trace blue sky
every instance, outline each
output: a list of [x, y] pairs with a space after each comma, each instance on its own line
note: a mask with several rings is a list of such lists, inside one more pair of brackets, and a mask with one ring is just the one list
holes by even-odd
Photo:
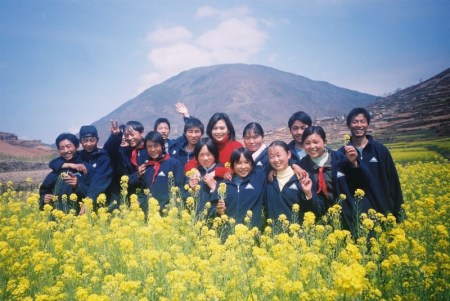
[[450, 1], [382, 0], [324, 0], [184, 1], [54, 0], [0, 1], [0, 131], [17, 133], [23, 139], [39, 139], [51, 144], [58, 134], [65, 131], [77, 132], [81, 125], [94, 122], [149, 87], [190, 68], [226, 63], [261, 64], [317, 80], [327, 81], [338, 86], [381, 96], [427, 79], [450, 67]]

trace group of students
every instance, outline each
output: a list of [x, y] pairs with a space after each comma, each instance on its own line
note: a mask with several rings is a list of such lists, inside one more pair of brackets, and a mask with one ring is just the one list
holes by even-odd
[[[128, 195], [137, 194], [140, 205], [147, 217], [149, 195], [143, 192], [148, 189], [153, 197], [158, 200], [162, 212], [169, 202], [171, 185], [178, 186], [185, 201], [194, 191], [197, 198], [196, 213], [208, 212], [206, 218], [226, 215], [235, 219], [236, 223], [244, 223], [261, 228], [264, 218], [277, 221], [281, 214], [289, 220], [301, 223], [305, 212], [312, 211], [318, 220], [330, 207], [339, 202], [342, 207], [342, 220], [345, 227], [352, 231], [357, 213], [367, 212], [370, 207], [383, 214], [392, 213], [397, 219], [401, 218], [402, 193], [395, 165], [387, 148], [367, 134], [371, 115], [363, 108], [354, 108], [347, 116], [347, 125], [352, 135], [348, 143], [336, 151], [326, 148], [326, 134], [322, 127], [312, 125], [312, 118], [301, 110], [290, 117], [288, 124], [293, 140], [288, 144], [280, 140], [273, 141], [267, 146], [264, 142], [264, 131], [259, 123], [251, 122], [244, 129], [242, 134], [244, 145], [237, 141], [234, 127], [227, 113], [214, 113], [206, 126], [206, 138], [203, 122], [190, 115], [184, 103], [177, 103], [176, 109], [184, 118], [184, 134], [176, 139], [169, 139], [170, 123], [166, 118], [157, 118], [153, 130], [144, 135], [144, 128], [140, 122], [130, 121], [120, 127], [117, 121], [111, 121], [111, 133], [102, 150], [98, 148], [98, 136], [96, 128], [91, 125], [81, 127], [79, 140], [74, 134], [64, 133], [57, 137], [56, 144], [61, 156], [51, 161], [49, 165], [52, 170], [40, 186], [41, 210], [47, 203], [67, 212], [67, 202], [62, 195], [76, 194], [78, 198], [73, 207], [78, 214], [83, 214], [85, 210], [78, 201], [89, 196], [95, 204], [100, 193], [105, 193], [110, 211], [120, 206], [120, 180], [124, 174], [128, 176]], [[354, 195], [357, 189], [362, 189], [366, 195], [356, 200]], [[226, 185], [226, 193], [221, 192], [220, 186]], [[83, 149], [77, 152], [80, 142]]]

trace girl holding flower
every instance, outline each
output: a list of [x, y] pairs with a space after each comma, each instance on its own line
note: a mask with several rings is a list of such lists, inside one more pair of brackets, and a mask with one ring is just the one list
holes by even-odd
[[[334, 205], [337, 201], [341, 201], [342, 210], [345, 226], [353, 231], [355, 222], [354, 218], [359, 218], [360, 211], [367, 211], [370, 207], [369, 202], [364, 198], [360, 199], [358, 205], [353, 197], [355, 191], [359, 188], [364, 187], [367, 177], [367, 172], [358, 159], [358, 154], [356, 149], [350, 145], [344, 145], [344, 152], [336, 152], [326, 147], [326, 134], [322, 127], [318, 126], [312, 126], [304, 130], [302, 137], [302, 142], [307, 155], [300, 162], [300, 166], [308, 172], [313, 184], [313, 189], [323, 205], [320, 209], [319, 215], [324, 214], [328, 208]], [[360, 209], [355, 213], [355, 207]]]
[[194, 191], [198, 191], [199, 193], [197, 208], [197, 213], [203, 212], [206, 203], [210, 201], [211, 195], [216, 188], [216, 180], [218, 177], [216, 173], [217, 168], [225, 168], [218, 161], [219, 153], [217, 148], [213, 141], [207, 137], [203, 137], [196, 145], [194, 151], [195, 163], [196, 161], [195, 171], [191, 171], [187, 173], [189, 180], [189, 187]]
[[233, 175], [231, 180], [225, 180], [219, 184], [219, 187], [212, 197], [212, 212], [220, 215], [225, 214], [229, 217], [233, 217], [237, 224], [242, 223], [248, 224], [251, 227], [255, 226], [261, 229], [261, 218], [266, 174], [263, 168], [256, 166], [250, 151], [244, 148], [238, 148], [232, 152], [230, 160]]

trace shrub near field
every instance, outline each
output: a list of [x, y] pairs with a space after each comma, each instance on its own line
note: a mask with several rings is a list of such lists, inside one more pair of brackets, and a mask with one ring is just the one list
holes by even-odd
[[130, 197], [131, 205], [109, 215], [104, 209], [81, 216], [65, 215], [47, 206], [43, 212], [38, 210], [38, 195], [33, 191], [14, 191], [12, 183], [2, 183], [0, 206], [0, 300], [281, 300], [447, 300], [450, 293], [449, 220], [450, 198], [448, 178], [450, 167], [446, 159], [432, 162], [420, 162], [397, 165], [405, 198], [406, 220], [398, 225], [392, 215], [385, 216], [372, 212], [361, 217], [361, 236], [355, 240], [339, 226], [339, 206], [332, 207], [324, 219], [315, 222], [314, 215], [306, 214], [303, 225], [291, 224], [281, 218], [282, 232], [275, 233], [271, 222], [261, 233], [244, 225], [236, 225], [226, 241], [222, 242], [220, 234], [226, 224], [234, 224], [228, 217], [218, 218], [208, 225], [202, 219], [197, 219], [179, 201], [177, 191], [173, 189], [171, 204], [164, 217], [160, 216], [156, 200], [150, 199], [149, 224], [143, 223], [143, 215], [134, 196]]

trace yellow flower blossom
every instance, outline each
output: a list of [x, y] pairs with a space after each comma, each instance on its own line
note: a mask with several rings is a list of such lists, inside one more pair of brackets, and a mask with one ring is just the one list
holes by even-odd
[[364, 190], [360, 189], [356, 189], [354, 194], [355, 198], [360, 199], [364, 198], [365, 194]]
[[345, 146], [350, 142], [351, 138], [349, 134], [344, 134], [343, 138], [344, 140], [344, 146]]

